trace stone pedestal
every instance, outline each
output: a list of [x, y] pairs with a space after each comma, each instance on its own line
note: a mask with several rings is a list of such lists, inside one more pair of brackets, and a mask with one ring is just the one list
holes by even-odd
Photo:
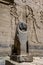
[[32, 54], [27, 54], [29, 55], [15, 55], [11, 56], [11, 60], [21, 63], [24, 62], [32, 62], [33, 60], [33, 58]]
[[[12, 56], [12, 59], [7, 60], [5, 61], [5, 65], [22, 65], [22, 62], [27, 62], [25, 63], [30, 62], [34, 61], [33, 60], [33, 56], [30, 54], [26, 56]], [[14, 60], [15, 60], [15, 61], [14, 62]]]
[[11, 60], [6, 60], [5, 63], [5, 65], [17, 65], [18, 63]]

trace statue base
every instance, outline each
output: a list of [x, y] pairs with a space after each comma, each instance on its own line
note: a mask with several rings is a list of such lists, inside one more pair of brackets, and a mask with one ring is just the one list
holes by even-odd
[[33, 60], [33, 56], [30, 54], [26, 55], [12, 55], [10, 59], [17, 62], [21, 63], [22, 62], [32, 62]]
[[10, 60], [6, 60], [5, 63], [5, 65], [18, 65], [18, 63], [14, 61]]

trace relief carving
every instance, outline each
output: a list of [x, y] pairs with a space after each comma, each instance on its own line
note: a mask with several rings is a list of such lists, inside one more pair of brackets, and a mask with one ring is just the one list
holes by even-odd
[[[11, 7], [11, 12], [10, 10], [11, 14], [11, 16], [12, 14], [15, 19], [15, 24], [16, 24], [20, 21], [22, 20], [23, 21], [27, 22], [29, 30], [29, 33], [27, 34], [31, 34], [29, 36], [29, 41], [31, 41], [33, 43], [43, 43], [38, 40], [37, 31], [36, 29], [40, 30], [41, 28], [37, 22], [34, 16], [35, 16], [33, 10], [30, 6], [25, 4], [26, 5], [22, 4], [24, 5], [20, 5], [14, 1], [13, 7]], [[41, 19], [41, 21], [39, 22], [43, 23], [42, 21], [43, 17], [42, 18], [43, 15], [42, 14], [43, 12], [39, 12], [41, 13], [41, 17], [40, 15]], [[26, 0], [21, 0], [23, 1], [19, 0], [23, 3], [26, 3]]]

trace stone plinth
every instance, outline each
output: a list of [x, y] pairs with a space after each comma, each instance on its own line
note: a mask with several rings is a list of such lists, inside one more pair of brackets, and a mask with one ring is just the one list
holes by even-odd
[[[29, 54], [27, 58], [27, 56], [21, 57], [23, 56], [19, 56], [18, 58], [15, 57], [17, 56], [13, 57], [13, 60], [9, 60], [11, 59], [5, 61], [5, 65], [22, 65], [23, 62], [26, 62], [27, 64], [28, 65], [28, 62], [32, 62], [33, 61], [33, 57], [30, 55]], [[25, 59], [24, 60], [24, 58], [25, 58]], [[14, 60], [15, 60], [15, 61], [14, 62]]]
[[32, 62], [33, 61], [33, 57], [32, 54], [27, 54], [29, 55], [15, 55], [11, 56], [11, 58], [10, 59], [17, 62], [21, 63], [22, 62]]

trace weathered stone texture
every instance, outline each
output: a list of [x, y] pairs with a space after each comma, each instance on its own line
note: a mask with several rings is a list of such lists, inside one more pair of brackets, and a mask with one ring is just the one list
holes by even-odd
[[[16, 11], [16, 12], [18, 16], [18, 20], [21, 21], [27, 22], [28, 28], [28, 38], [29, 44], [31, 47], [30, 51], [35, 53], [32, 54], [36, 53], [34, 54], [39, 55], [40, 55], [40, 51], [41, 53], [42, 55], [43, 50], [41, 49], [43, 46], [43, 32], [42, 34], [43, 30], [43, 0], [14, 0], [14, 1], [16, 4], [16, 6], [15, 6], [17, 10]], [[33, 50], [33, 48], [34, 48], [34, 49]], [[40, 50], [39, 49], [40, 47]], [[38, 53], [38, 51], [39, 51], [39, 52]]]
[[[4, 4], [0, 4], [0, 52], [4, 52], [5, 51], [5, 52], [8, 51], [9, 54], [9, 50], [8, 48], [10, 44], [10, 40], [11, 40], [11, 22], [10, 21], [11, 20], [11, 17], [10, 17], [10, 8], [7, 5], [4, 5]], [[4, 48], [6, 48], [4, 49]], [[6, 50], [5, 50], [6, 49]]]
[[[19, 21], [22, 21], [27, 22], [28, 28], [28, 39], [30, 47], [31, 47], [30, 50], [32, 53], [35, 52], [37, 52], [39, 56], [40, 52], [43, 52], [43, 47], [42, 49], [43, 45], [43, 0], [14, 0], [14, 5], [10, 6], [4, 5], [5, 4], [0, 4], [0, 43], [1, 45], [5, 44], [9, 46], [9, 44], [13, 44], [14, 42], [15, 32], [16, 26]], [[39, 52], [39, 54], [37, 50], [41, 51]], [[15, 3], [16, 3], [16, 4], [15, 5]], [[32, 50], [31, 51], [31, 49], [32, 49]]]

